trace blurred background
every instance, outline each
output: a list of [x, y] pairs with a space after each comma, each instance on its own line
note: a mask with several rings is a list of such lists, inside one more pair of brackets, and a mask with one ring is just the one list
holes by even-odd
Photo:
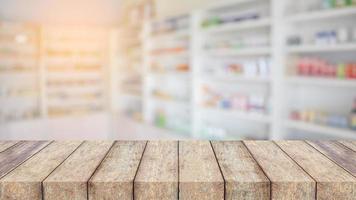
[[129, 0], [0, 0], [0, 139], [55, 139], [59, 140], [76, 139], [324, 139], [356, 139], [356, 0]]

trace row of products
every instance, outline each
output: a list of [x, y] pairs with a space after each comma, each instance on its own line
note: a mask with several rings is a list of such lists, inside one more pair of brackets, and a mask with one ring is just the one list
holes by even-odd
[[219, 61], [213, 62], [215, 61], [211, 61], [205, 65], [209, 66], [205, 69], [206, 74], [210, 74], [218, 76], [227, 76], [231, 75], [233, 76], [256, 77], [268, 77], [270, 73], [271, 59], [268, 57], [262, 57], [258, 59], [249, 59], [243, 60], [239, 59], [239, 60], [234, 59]]
[[82, 63], [84, 64], [76, 64], [71, 66], [71, 65], [66, 66], [58, 65], [48, 65], [47, 68], [50, 71], [57, 71], [61, 72], [66, 71], [80, 71], [84, 72], [91, 71], [99, 71], [102, 67], [103, 66], [92, 64], [86, 64]]
[[313, 0], [309, 1], [291, 1], [293, 2], [287, 6], [288, 13], [307, 13], [307, 12], [323, 10], [329, 9], [342, 8], [352, 6], [354, 6], [356, 1], [354, 0]]
[[89, 87], [99, 85], [102, 83], [100, 80], [92, 80], [86, 79], [88, 80], [49, 80], [47, 81], [47, 85], [51, 87], [58, 87], [62, 86], [69, 87]]
[[157, 108], [155, 111], [154, 116], [154, 123], [157, 127], [169, 129], [175, 131], [182, 133], [188, 134], [190, 131], [190, 121], [189, 121], [187, 116], [184, 116], [175, 114], [171, 114], [167, 113], [165, 109], [161, 108]]
[[297, 70], [297, 74], [301, 76], [306, 76], [327, 77], [343, 79], [356, 79], [356, 62], [340, 63], [331, 63], [324, 59], [311, 57], [304, 57], [297, 60], [296, 63]]
[[123, 112], [125, 115], [138, 121], [142, 121], [143, 120], [142, 109], [142, 104], [140, 100], [129, 98], [131, 99], [125, 100], [127, 101], [122, 101], [122, 105], [121, 105]]
[[210, 50], [236, 50], [244, 48], [261, 47], [265, 47], [270, 45], [270, 39], [268, 35], [255, 35], [251, 34], [247, 36], [242, 36], [237, 38], [233, 38], [221, 40], [213, 41], [210, 42], [205, 44], [205, 49]]
[[154, 72], [164, 73], [165, 72], [188, 72], [190, 69], [189, 64], [184, 62], [183, 63], [175, 64], [177, 63], [164, 65], [158, 62], [153, 62], [151, 65], [151, 70]]
[[169, 92], [162, 90], [158, 89], [154, 89], [152, 92], [152, 95], [157, 98], [165, 100], [173, 100], [183, 102], [188, 102], [189, 100], [188, 95], [184, 93], [180, 93], [176, 92], [177, 93], [173, 94], [170, 92]]
[[[324, 30], [322, 30], [315, 32], [311, 39], [311, 43], [318, 45], [326, 45], [345, 44], [351, 42], [356, 42], [356, 27], [351, 28], [349, 27], [339, 27], [341, 28], [336, 28]], [[287, 38], [287, 44], [293, 46], [306, 44], [310, 43], [309, 38], [308, 40], [305, 36], [299, 35], [293, 35]]]
[[36, 86], [34, 84], [33, 87], [26, 86], [20, 87], [17, 86], [17, 87], [12, 86], [0, 85], [0, 97], [8, 98], [13, 97], [35, 97], [37, 94], [37, 90], [35, 90]]
[[203, 106], [216, 108], [234, 110], [245, 112], [254, 112], [264, 114], [268, 113], [268, 98], [264, 95], [251, 95], [237, 92], [235, 93], [231, 93], [227, 94], [222, 92], [218, 90], [213, 89], [207, 86], [202, 88], [203, 94], [203, 100], [202, 104]]
[[69, 94], [65, 92], [61, 91], [63, 92], [53, 92], [47, 96], [49, 97], [49, 98], [61, 100], [67, 100], [73, 98], [77, 99], [78, 98], [88, 100], [96, 100], [102, 98], [103, 96], [102, 92], [85, 93]]
[[73, 115], [82, 115], [94, 112], [98, 112], [103, 110], [103, 107], [101, 106], [94, 105], [92, 106], [81, 106], [65, 107], [49, 106], [48, 111], [48, 115], [54, 117], [58, 116]]
[[240, 13], [236, 13], [225, 15], [217, 15], [211, 16], [203, 20], [202, 25], [203, 28], [207, 28], [209, 27], [223, 25], [223, 24], [238, 23], [246, 21], [256, 20], [261, 18], [261, 14], [259, 12], [255, 11], [247, 11], [249, 12]]
[[298, 121], [303, 121], [305, 122], [318, 124], [328, 126], [342, 128], [347, 129], [351, 129], [356, 131], [356, 101], [355, 99], [354, 107], [350, 113], [349, 115], [344, 115], [329, 113], [313, 110], [304, 110], [292, 111], [290, 115], [290, 119]]
[[189, 28], [189, 22], [190, 24], [189, 17], [190, 16], [184, 16], [181, 16], [169, 19], [166, 20], [161, 22], [157, 22], [153, 23], [152, 28], [152, 34], [155, 35], [164, 34], [174, 32], [178, 30], [183, 30]]
[[356, 0], [313, 0], [311, 1], [293, 1], [293, 4], [290, 5], [290, 9], [292, 10], [296, 10], [298, 12], [305, 12], [317, 10], [332, 9], [337, 8], [341, 8], [356, 5]]
[[206, 124], [203, 124], [205, 125], [201, 127], [200, 133], [203, 138], [204, 139], [217, 140], [226, 139], [226, 138], [228, 134], [227, 130], [226, 130], [223, 128], [210, 125]]
[[0, 110], [0, 122], [14, 121], [27, 119], [31, 119], [35, 118], [39, 116], [39, 109], [37, 108], [26, 108], [28, 109], [20, 108], [16, 108], [18, 109], [14, 109]]
[[53, 56], [53, 57], [57, 56], [62, 57], [60, 56], [67, 57], [74, 56], [85, 57], [87, 56], [98, 57], [98, 58], [102, 56], [102, 55], [101, 51], [87, 51], [79, 50], [81, 51], [75, 50], [47, 50], [47, 55], [49, 56]]
[[36, 68], [32, 66], [16, 64], [17, 65], [0, 65], [0, 72], [20, 72], [18, 73], [25, 72], [36, 72]]
[[151, 55], [155, 55], [168, 54], [181, 53], [189, 51], [187, 47], [172, 47], [174, 48], [159, 49], [155, 49], [151, 51]]

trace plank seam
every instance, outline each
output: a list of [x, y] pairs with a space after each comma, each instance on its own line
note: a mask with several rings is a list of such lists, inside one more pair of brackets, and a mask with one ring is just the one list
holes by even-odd
[[41, 192], [42, 198], [40, 199], [44, 200], [44, 188], [43, 183], [53, 172], [67, 160], [76, 150], [77, 152], [77, 149], [85, 142], [81, 142], [81, 144], [73, 150], [74, 151], [70, 153], [58, 166], [54, 168], [55, 169], [51, 171], [41, 182]]
[[216, 153], [214, 149], [211, 141], [209, 141], [210, 145], [214, 155], [216, 161], [220, 172], [223, 179], [224, 185], [224, 199], [226, 199], [226, 181], [223, 173], [219, 162], [217, 158]]
[[11, 148], [20, 142], [22, 141], [16, 141], [16, 142], [2, 151], [0, 151], [0, 153], [4, 152]]
[[[282, 153], [283, 152], [295, 163], [315, 182], [315, 199], [317, 199], [317, 184], [318, 186], [317, 182], [318, 183], [316, 179], [315, 180], [313, 176], [312, 176], [298, 163], [285, 151], [284, 152], [284, 148], [283, 150], [282, 147], [278, 145], [275, 141], [271, 141], [280, 149], [281, 149]], [[304, 140], [303, 142], [305, 142]]]
[[258, 166], [265, 176], [269, 181], [270, 198], [270, 200], [272, 200], [272, 182], [270, 178], [269, 178], [267, 174], [262, 167], [258, 162], [257, 160], [252, 153], [243, 140], [242, 142], [241, 142], [248, 152], [252, 158]]
[[134, 200], [135, 198], [135, 182], [139, 169], [141, 165], [142, 160], [146, 150], [147, 144], [148, 146], [148, 141], [146, 141], [146, 143], [142, 153], [142, 155], [139, 162], [138, 166], [133, 179], [132, 186], [132, 193], [133, 191], [132, 198]]
[[346, 169], [331, 158], [327, 155], [323, 153], [316, 148], [307, 141], [303, 141], [306, 143], [321, 154], [333, 163], [340, 167], [341, 168], [353, 177], [356, 178], [356, 176], [355, 176]]
[[177, 141], [177, 151], [178, 157], [177, 155], [178, 167], [177, 166], [178, 170], [177, 168], [178, 174], [178, 185], [177, 183], [178, 187], [178, 195], [177, 193], [178, 197], [177, 199], [179, 199], [180, 189], [180, 166], [179, 151], [179, 141]]
[[89, 178], [86, 183], [87, 189], [87, 200], [89, 200], [89, 183], [92, 178], [99, 168], [103, 162], [105, 160], [112, 149], [117, 142], [118, 141], [114, 141], [113, 143], [108, 150], [103, 158], [93, 172]]
[[[49, 145], [54, 142], [52, 141], [48, 141], [46, 142], [50, 142], [49, 143], [40, 149], [35, 153], [27, 158], [23, 161], [17, 165], [12, 169], [10, 170], [6, 173], [1, 176], [0, 175], [0, 179], [4, 177], [16, 169], [31, 158], [40, 152], [44, 149]], [[17, 144], [19, 144], [18, 142]]]
[[334, 141], [339, 144], [340, 144], [346, 148], [352, 151], [356, 152], [356, 150], [353, 149], [347, 146], [339, 141]]

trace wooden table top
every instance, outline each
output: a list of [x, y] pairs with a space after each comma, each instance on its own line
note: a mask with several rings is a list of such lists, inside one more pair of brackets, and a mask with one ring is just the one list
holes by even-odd
[[356, 141], [177, 141], [0, 141], [0, 200], [31, 200], [52, 199], [75, 200], [98, 199], [102, 200], [149, 199], [196, 199], [200, 200], [239, 199], [255, 200], [266, 199], [299, 199], [303, 200], [314, 199], [356, 200]]

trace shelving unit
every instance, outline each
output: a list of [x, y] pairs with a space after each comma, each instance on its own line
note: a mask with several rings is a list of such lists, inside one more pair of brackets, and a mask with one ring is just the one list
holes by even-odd
[[[311, 136], [316, 135], [332, 138], [340, 138], [356, 139], [356, 131], [351, 130], [348, 126], [348, 121], [347, 116], [351, 113], [353, 101], [356, 97], [356, 78], [351, 77], [352, 65], [347, 63], [356, 63], [355, 57], [356, 49], [356, 40], [353, 41], [351, 33], [355, 27], [356, 13], [356, 8], [351, 5], [340, 5], [336, 7], [327, 4], [327, 1], [314, 0], [303, 4], [293, 1], [289, 1], [286, 5], [285, 11], [287, 27], [286, 33], [287, 39], [286, 51], [284, 64], [285, 68], [286, 94], [286, 101], [284, 111], [284, 117], [291, 119], [284, 122], [284, 127], [283, 132], [287, 135], [278, 137], [288, 137], [288, 135], [297, 135], [302, 132]], [[323, 36], [324, 33], [331, 33], [329, 38]], [[344, 38], [342, 32], [345, 32], [346, 36]], [[342, 127], [337, 129], [336, 125]]]
[[145, 78], [144, 89], [144, 105], [145, 121], [158, 127], [170, 130], [177, 132], [183, 135], [192, 135], [192, 126], [193, 120], [191, 117], [191, 95], [190, 91], [192, 78], [192, 70], [190, 64], [191, 60], [190, 42], [191, 32], [191, 16], [187, 15], [183, 15], [161, 20], [149, 21], [146, 25], [144, 33], [145, 58], [144, 59]]
[[195, 48], [194, 57], [195, 81], [194, 86], [195, 100], [194, 104], [197, 108], [194, 115], [195, 125], [194, 136], [198, 138], [215, 138], [219, 139], [228, 138], [268, 138], [272, 123], [270, 103], [271, 97], [271, 82], [270, 78], [272, 63], [272, 39], [271, 1], [260, 1], [250, 0], [236, 1], [223, 1], [210, 5], [195, 14], [195, 35], [200, 38], [195, 40]]
[[39, 68], [39, 27], [29, 24], [20, 23], [0, 22], [0, 105], [0, 123], [7, 122], [32, 119], [40, 117], [40, 99], [39, 78], [38, 74]]
[[57, 117], [75, 115], [85, 115], [100, 112], [107, 110], [108, 95], [106, 79], [109, 61], [107, 56], [109, 52], [109, 32], [104, 29], [74, 28], [59, 28], [45, 27], [43, 31], [43, 51], [44, 55], [43, 62], [45, 77], [45, 87], [46, 103], [45, 108], [47, 117]]
[[287, 120], [285, 123], [288, 128], [300, 130], [305, 131], [310, 133], [314, 133], [321, 134], [325, 136], [329, 136], [333, 138], [337, 138], [354, 139], [356, 138], [355, 131], [350, 130], [346, 129], [333, 127], [320, 125], [311, 123], [296, 121], [291, 120]]
[[132, 120], [139, 122], [144, 122], [143, 115], [144, 88], [143, 84], [144, 80], [144, 69], [143, 65], [144, 55], [143, 35], [144, 23], [150, 16], [147, 16], [147, 4], [136, 2], [130, 2], [123, 11], [121, 23], [117, 36], [117, 40], [115, 42], [118, 47], [118, 51], [116, 53], [118, 70], [113, 78], [118, 80], [114, 84], [116, 88], [114, 92], [116, 95], [112, 101], [116, 102], [115, 110]]

